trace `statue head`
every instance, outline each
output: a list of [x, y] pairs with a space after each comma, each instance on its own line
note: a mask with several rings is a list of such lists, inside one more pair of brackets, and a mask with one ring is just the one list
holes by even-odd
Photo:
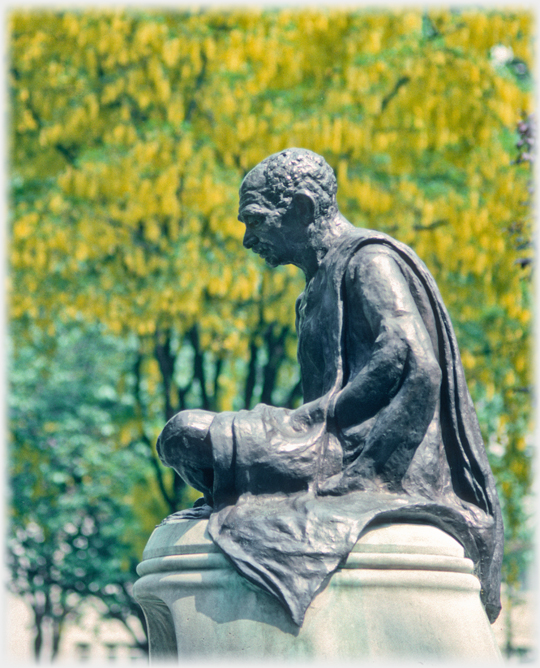
[[315, 219], [333, 217], [337, 211], [336, 193], [337, 189], [337, 181], [333, 170], [323, 157], [307, 149], [289, 148], [267, 157], [247, 174], [240, 187], [240, 211], [252, 199], [255, 193], [266, 202], [267, 206], [275, 209], [286, 210], [292, 203], [295, 195], [302, 194], [311, 196], [315, 205]]
[[302, 257], [308, 249], [316, 231], [334, 218], [338, 212], [336, 199], [337, 183], [334, 171], [322, 157], [307, 149], [289, 148], [268, 157], [251, 170], [243, 180], [240, 190], [239, 220], [247, 225], [243, 246], [252, 249], [264, 258], [270, 266], [292, 263], [301, 266]]

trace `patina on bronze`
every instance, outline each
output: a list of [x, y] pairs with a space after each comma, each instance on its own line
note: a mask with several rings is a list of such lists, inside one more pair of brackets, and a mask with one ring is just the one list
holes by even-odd
[[290, 148], [266, 159], [249, 172], [241, 184], [239, 218], [246, 228], [244, 246], [262, 256], [271, 267], [291, 263], [303, 269], [307, 286], [296, 302], [299, 359], [305, 404], [295, 410], [259, 405], [248, 411], [215, 413], [199, 410], [181, 411], [168, 422], [156, 443], [161, 460], [205, 496], [195, 506], [168, 519], [207, 517], [210, 536], [243, 575], [279, 599], [299, 626], [313, 597], [346, 558], [366, 525], [391, 522], [417, 522], [435, 525], [458, 539], [473, 562], [482, 586], [481, 597], [490, 621], [494, 621], [500, 612], [500, 576], [503, 545], [503, 528], [499, 503], [473, 404], [468, 392], [454, 331], [433, 277], [411, 249], [383, 233], [354, 227], [339, 212], [336, 201], [337, 185], [334, 172], [321, 156], [304, 149]]

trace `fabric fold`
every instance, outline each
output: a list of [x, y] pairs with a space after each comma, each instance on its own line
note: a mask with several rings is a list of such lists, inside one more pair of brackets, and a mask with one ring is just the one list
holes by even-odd
[[[218, 415], [210, 429], [215, 461], [214, 509], [208, 524], [211, 537], [247, 579], [281, 601], [297, 625], [301, 625], [306, 610], [321, 586], [345, 559], [367, 525], [389, 521], [429, 523], [443, 529], [460, 541], [475, 565], [481, 584], [481, 597], [491, 622], [500, 612], [500, 574], [503, 544], [502, 519], [494, 482], [473, 405], [466, 384], [454, 331], [437, 287], [427, 268], [411, 249], [382, 233], [353, 228], [330, 250], [297, 306], [300, 362], [305, 393], [309, 399], [326, 397], [320, 420], [300, 427], [292, 421], [292, 410], [260, 405], [251, 410]], [[343, 285], [344, 275], [351, 258], [368, 245], [390, 254], [408, 281], [421, 313], [429, 307], [434, 325], [432, 341], [442, 373], [441, 393], [436, 415], [397, 489], [360, 479], [348, 488], [343, 457], [349, 445], [348, 435], [338, 431], [332, 417], [336, 394], [342, 389], [345, 363]], [[301, 329], [315, 307], [317, 318], [324, 308], [325, 331]], [[319, 356], [304, 360], [302, 350], [316, 351], [319, 345]], [[324, 369], [317, 370], [312, 359], [324, 359]], [[434, 461], [440, 470], [432, 471]]]

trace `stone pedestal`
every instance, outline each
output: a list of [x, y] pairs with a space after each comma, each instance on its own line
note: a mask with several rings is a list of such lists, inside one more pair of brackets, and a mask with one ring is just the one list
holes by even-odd
[[140, 579], [135, 583], [134, 594], [144, 611], [149, 627], [151, 660], [195, 659], [200, 660], [225, 659], [364, 660], [421, 660], [425, 659], [501, 661], [501, 656], [479, 597], [480, 582], [473, 574], [473, 562], [464, 557], [463, 547], [451, 537], [435, 527], [417, 524], [384, 525], [364, 532], [343, 567], [333, 575], [327, 587], [317, 595], [307, 612], [303, 626], [298, 629], [278, 602], [238, 574], [208, 536], [206, 520], [181, 520], [156, 528], [149, 540], [138, 568]]

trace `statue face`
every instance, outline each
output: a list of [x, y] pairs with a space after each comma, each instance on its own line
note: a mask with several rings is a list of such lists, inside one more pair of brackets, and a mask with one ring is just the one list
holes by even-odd
[[238, 219], [245, 224], [246, 228], [243, 243], [244, 247], [252, 250], [263, 258], [270, 267], [275, 267], [279, 265], [294, 263], [294, 257], [293, 252], [294, 242], [290, 235], [290, 227], [287, 215], [270, 207], [263, 197], [256, 192], [250, 192], [249, 202], [240, 208]]

